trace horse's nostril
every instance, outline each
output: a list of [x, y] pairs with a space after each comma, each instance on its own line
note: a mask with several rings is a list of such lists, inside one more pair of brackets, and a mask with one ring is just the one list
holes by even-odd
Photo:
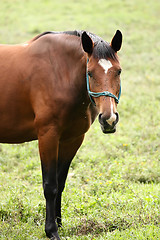
[[99, 121], [101, 121], [102, 115], [103, 114], [99, 114]]
[[119, 115], [117, 111], [115, 114], [116, 115], [116, 119], [115, 124], [117, 124], [119, 120]]
[[99, 114], [99, 123], [101, 124], [105, 124], [106, 122], [106, 118], [102, 115], [104, 114]]

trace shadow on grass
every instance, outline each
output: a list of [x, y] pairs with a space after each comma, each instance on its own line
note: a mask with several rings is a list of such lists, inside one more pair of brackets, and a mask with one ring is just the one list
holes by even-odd
[[[103, 233], [112, 232], [116, 230], [117, 229], [121, 231], [122, 230], [124, 230], [130, 227], [132, 224], [128, 222], [124, 219], [117, 219], [111, 222], [112, 221], [108, 221], [101, 223], [97, 222], [99, 221], [94, 220], [90, 220], [82, 219], [80, 225], [70, 228], [66, 234], [66, 232], [64, 233], [71, 237], [72, 236], [74, 235], [79, 236], [92, 234], [97, 235], [101, 234], [103, 231]], [[63, 228], [61, 230], [62, 232], [65, 231]]]

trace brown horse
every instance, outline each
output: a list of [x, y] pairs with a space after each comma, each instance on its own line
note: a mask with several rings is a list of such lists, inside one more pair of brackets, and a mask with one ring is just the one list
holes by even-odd
[[46, 201], [46, 219], [45, 230], [48, 237], [54, 239], [60, 239], [58, 235], [56, 220], [61, 227], [61, 197], [64, 187], [69, 167], [72, 160], [83, 141], [85, 134], [99, 113], [99, 121], [104, 133], [110, 133], [115, 132], [118, 120], [117, 105], [120, 96], [120, 77], [121, 69], [117, 54], [121, 47], [122, 39], [122, 35], [118, 29], [110, 44], [99, 37], [86, 31], [50, 32], [46, 32], [36, 37], [30, 41], [24, 44], [14, 45], [0, 45], [0, 94], [1, 98], [0, 105], [0, 143], [21, 143], [38, 139], [42, 169], [44, 194]]

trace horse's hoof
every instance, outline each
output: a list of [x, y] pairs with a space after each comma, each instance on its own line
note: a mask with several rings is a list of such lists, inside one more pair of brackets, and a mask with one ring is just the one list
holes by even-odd
[[54, 240], [61, 240], [57, 232], [55, 233], [53, 233], [51, 238], [49, 239]]

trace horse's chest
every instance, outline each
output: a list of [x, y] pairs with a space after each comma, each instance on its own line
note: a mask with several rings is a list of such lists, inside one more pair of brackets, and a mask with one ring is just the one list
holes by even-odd
[[97, 114], [96, 113], [96, 112], [91, 110], [91, 109], [86, 110], [88, 111], [80, 112], [76, 113], [69, 117], [63, 132], [62, 134], [62, 138], [66, 139], [67, 138], [72, 138], [80, 136], [86, 133], [95, 119]]

